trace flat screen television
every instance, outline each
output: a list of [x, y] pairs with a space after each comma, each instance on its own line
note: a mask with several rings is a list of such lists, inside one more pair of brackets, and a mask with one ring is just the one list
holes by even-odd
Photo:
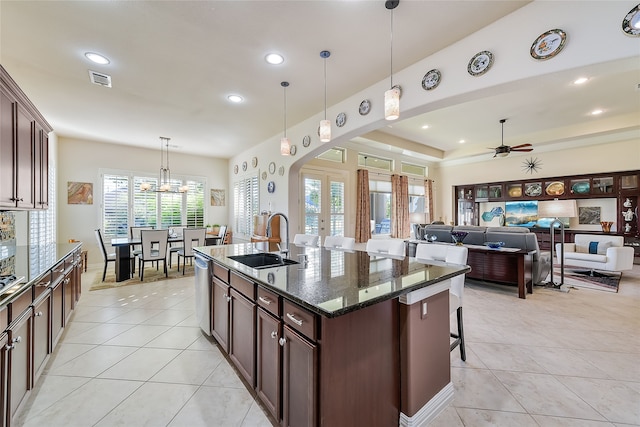
[[[545, 228], [549, 228], [554, 218], [538, 218], [538, 201], [507, 201], [505, 204], [505, 226], [517, 226], [530, 228], [532, 227]], [[569, 217], [559, 219], [565, 227], [569, 227]], [[554, 226], [559, 228], [559, 223]]]

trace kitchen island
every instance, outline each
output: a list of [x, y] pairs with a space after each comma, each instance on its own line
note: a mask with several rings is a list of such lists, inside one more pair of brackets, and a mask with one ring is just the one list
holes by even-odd
[[441, 263], [423, 264], [412, 258], [390, 258], [370, 255], [366, 252], [292, 246], [288, 259], [295, 263], [267, 268], [253, 268], [242, 263], [240, 257], [260, 252], [260, 243], [195, 248], [197, 256], [209, 263], [209, 327], [202, 329], [212, 335], [237, 369], [246, 386], [255, 393], [272, 417], [273, 423], [288, 426], [415, 426], [424, 424], [435, 417], [453, 398], [453, 388], [450, 380], [449, 343], [449, 278], [470, 271], [469, 267]]

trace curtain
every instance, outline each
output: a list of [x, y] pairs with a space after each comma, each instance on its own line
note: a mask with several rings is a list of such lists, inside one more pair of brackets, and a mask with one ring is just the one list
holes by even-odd
[[434, 219], [433, 218], [433, 180], [427, 179], [424, 183], [425, 197], [426, 219], [427, 224], [431, 223]]
[[370, 211], [370, 204], [369, 185], [368, 170], [360, 169], [357, 172], [357, 191], [356, 222], [355, 239], [357, 243], [362, 243], [366, 242], [371, 238]]
[[409, 202], [408, 177], [403, 175], [397, 175], [393, 174], [391, 178], [392, 189], [391, 200], [391, 238], [410, 238], [410, 233]]

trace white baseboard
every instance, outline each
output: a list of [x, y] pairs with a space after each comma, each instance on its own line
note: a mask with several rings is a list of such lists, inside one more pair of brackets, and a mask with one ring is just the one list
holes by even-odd
[[416, 427], [425, 426], [432, 421], [453, 401], [454, 393], [453, 384], [450, 382], [418, 411], [411, 418], [403, 413], [400, 413], [399, 427]]

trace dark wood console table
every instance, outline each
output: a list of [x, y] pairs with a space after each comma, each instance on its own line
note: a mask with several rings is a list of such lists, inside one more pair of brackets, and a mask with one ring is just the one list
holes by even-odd
[[468, 257], [467, 264], [472, 268], [471, 272], [467, 273], [467, 277], [478, 280], [517, 285], [519, 298], [526, 299], [526, 293], [532, 293], [532, 259], [535, 251], [519, 250], [516, 251], [510, 248], [493, 249], [472, 245], [465, 245], [468, 249]]

